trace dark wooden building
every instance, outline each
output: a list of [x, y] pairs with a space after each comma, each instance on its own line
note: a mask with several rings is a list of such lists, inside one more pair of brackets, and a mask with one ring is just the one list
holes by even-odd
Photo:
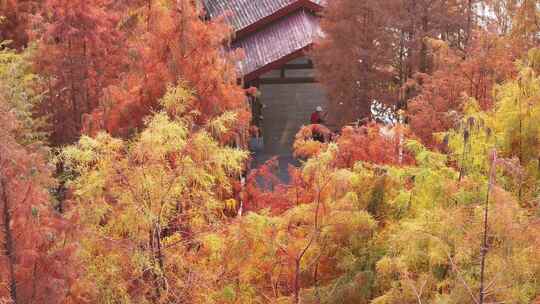
[[261, 112], [255, 111], [254, 122], [260, 126], [264, 140], [264, 155], [286, 155], [290, 153], [294, 136], [301, 126], [309, 123], [309, 116], [316, 106], [325, 106], [326, 102], [325, 94], [315, 79], [311, 60], [306, 56], [306, 52], [321, 35], [318, 13], [323, 9], [324, 0], [202, 0], [210, 18], [224, 16], [235, 32], [231, 48], [235, 49], [242, 48], [246, 56], [238, 65], [238, 69], [245, 85], [258, 87], [261, 94], [259, 101], [263, 106]]

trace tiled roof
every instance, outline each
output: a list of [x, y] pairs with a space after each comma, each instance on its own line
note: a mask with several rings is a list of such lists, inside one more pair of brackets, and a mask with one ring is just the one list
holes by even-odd
[[296, 6], [300, 7], [309, 5], [314, 6], [321, 6], [325, 0], [203, 0], [206, 9], [210, 17], [213, 18], [220, 16], [225, 15], [229, 23], [235, 31], [240, 31], [262, 20], [290, 7]]
[[[302, 50], [309, 46], [313, 43], [315, 38], [321, 34], [318, 17], [303, 10], [302, 10], [283, 18], [252, 35], [246, 37], [235, 42], [232, 46], [233, 49], [242, 48], [245, 54], [245, 59], [238, 64], [241, 75], [245, 77], [258, 71], [273, 63]], [[288, 0], [275, 0], [275, 2], [284, 1]], [[248, 1], [259, 2], [255, 0]]]

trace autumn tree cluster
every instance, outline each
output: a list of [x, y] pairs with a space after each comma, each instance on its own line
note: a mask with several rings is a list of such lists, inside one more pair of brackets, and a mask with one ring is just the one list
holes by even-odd
[[[299, 130], [292, 149], [302, 165], [289, 168], [290, 182], [282, 182], [275, 174], [279, 167], [275, 160], [246, 173], [249, 153], [241, 148], [249, 117], [245, 92], [237, 83], [233, 54], [224, 52], [230, 33], [220, 20], [207, 21], [198, 2], [187, 0], [110, 1], [54, 0], [0, 0], [0, 299], [0, 303], [261, 303], [442, 304], [533, 303], [540, 301], [540, 60], [537, 17], [540, 13], [537, 1], [469, 0], [329, 1], [321, 22], [326, 35], [312, 52], [320, 78], [328, 91], [335, 113], [348, 114], [341, 123], [369, 113], [369, 104], [375, 100], [400, 107], [404, 112], [393, 126], [370, 122], [359, 127], [346, 126], [336, 135], [322, 125], [308, 126]], [[314, 132], [324, 135], [325, 142], [312, 140]]]
[[312, 52], [320, 81], [327, 89], [334, 124], [343, 125], [371, 115], [371, 106], [374, 101], [404, 109], [410, 108], [412, 124], [417, 128], [425, 129], [420, 135], [426, 140], [431, 140], [431, 125], [435, 125], [436, 132], [450, 128], [451, 118], [444, 117], [453, 110], [458, 110], [464, 94], [477, 99], [485, 109], [492, 104], [491, 93], [493, 86], [516, 74], [513, 62], [525, 54], [526, 50], [537, 43], [538, 21], [538, 5], [537, 1], [473, 0], [431, 1], [415, 0], [360, 1], [347, 0], [330, 1], [322, 19], [322, 28], [325, 34]]
[[[231, 146], [240, 146], [249, 117], [244, 91], [238, 84], [232, 56], [225, 55], [223, 48], [229, 36], [228, 26], [219, 21], [204, 21], [202, 8], [194, 1], [29, 1], [9, 0], [0, 2], [0, 112], [2, 117], [0, 139], [0, 225], [0, 302], [7, 303], [107, 303], [182, 302], [191, 285], [181, 271], [191, 272], [189, 263], [176, 248], [203, 232], [237, 207], [238, 189], [232, 186], [244, 168], [247, 153]], [[119, 225], [131, 230], [136, 239], [123, 241], [115, 238], [129, 236]], [[93, 186], [87, 189], [94, 197], [84, 196], [82, 186]], [[163, 260], [170, 252], [174, 252], [173, 263]], [[178, 278], [177, 285], [170, 281], [169, 270]], [[99, 195], [112, 195], [108, 201]]]

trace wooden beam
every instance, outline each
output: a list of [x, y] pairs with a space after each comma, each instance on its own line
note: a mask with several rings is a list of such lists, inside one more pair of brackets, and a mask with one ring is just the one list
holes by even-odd
[[314, 67], [312, 63], [300, 63], [296, 64], [285, 64], [283, 67], [284, 69], [289, 70], [300, 70], [309, 69], [313, 69]]
[[291, 77], [287, 78], [261, 78], [258, 82], [262, 85], [268, 85], [287, 84], [293, 84], [312, 83], [316, 83], [318, 82], [315, 78], [311, 77]]
[[305, 53], [311, 49], [312, 45], [311, 43], [310, 45], [298, 50], [279, 59], [262, 67], [257, 70], [250, 73], [244, 76], [244, 81], [248, 82], [260, 77], [262, 75], [275, 69], [280, 69], [282, 66], [295, 59], [305, 56]]

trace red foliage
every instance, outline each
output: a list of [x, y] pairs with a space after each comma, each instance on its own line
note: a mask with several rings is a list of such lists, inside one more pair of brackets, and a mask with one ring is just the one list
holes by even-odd
[[279, 167], [279, 162], [276, 156], [258, 168], [251, 171], [248, 176], [242, 197], [246, 211], [254, 211], [264, 209], [264, 208], [279, 209], [284, 205], [288, 205], [288, 199], [286, 193], [286, 188], [275, 174]]
[[[409, 165], [414, 164], [414, 156], [403, 148], [403, 143], [409, 133], [400, 126], [390, 129], [373, 123], [367, 126], [359, 128], [348, 127], [344, 128], [341, 135], [336, 142], [338, 148], [331, 165], [335, 168], [353, 168], [358, 161], [362, 161], [380, 165]], [[285, 184], [276, 175], [279, 163], [277, 158], [273, 158], [258, 169], [251, 172], [248, 177], [242, 196], [245, 208], [250, 211], [257, 211], [268, 207], [273, 213], [278, 214], [294, 206], [307, 203], [313, 202], [316, 188], [315, 181], [303, 175], [301, 169], [290, 166], [289, 171], [290, 182]], [[313, 149], [312, 153], [306, 157], [313, 157], [327, 149], [328, 145], [310, 139], [310, 135], [313, 128], [321, 128], [320, 124], [303, 128], [298, 134], [295, 144], [295, 155]]]
[[337, 141], [339, 149], [335, 158], [335, 166], [343, 168], [352, 168], [356, 162], [361, 161], [382, 165], [409, 165], [414, 163], [414, 157], [407, 151], [403, 147], [403, 142], [408, 136], [407, 131], [398, 126], [392, 129], [381, 127], [380, 125], [372, 123], [367, 126], [358, 128], [349, 127], [345, 127]]
[[484, 110], [492, 108], [493, 103], [492, 94], [493, 87], [517, 73], [514, 62], [520, 55], [519, 49], [506, 38], [487, 32], [478, 32], [465, 59], [442, 43], [438, 41], [433, 42], [431, 47], [436, 59], [435, 71], [433, 75], [417, 74], [416, 82], [408, 83], [409, 87], [416, 86], [421, 93], [410, 101], [408, 114], [410, 118], [411, 129], [421, 138], [424, 143], [433, 147], [436, 143], [432, 135], [433, 133], [445, 131], [453, 127], [461, 112], [463, 103], [468, 97], [475, 98]]
[[6, 0], [0, 2], [0, 14], [4, 19], [0, 23], [0, 42], [7, 40], [11, 41], [10, 48], [19, 49], [27, 46], [29, 38], [28, 36], [28, 32], [31, 22], [31, 16], [42, 6], [42, 2], [38, 0]]
[[43, 153], [31, 147], [24, 147], [18, 144], [12, 135], [16, 122], [9, 112], [0, 109], [3, 118], [0, 122], [0, 188], [0, 284], [0, 302], [9, 303], [61, 303], [70, 299], [76, 302], [77, 295], [73, 294], [71, 286], [75, 284], [76, 274], [70, 260], [75, 248], [65, 241], [69, 224], [53, 211], [47, 187], [51, 185], [50, 172], [43, 158]]
[[117, 25], [119, 18], [106, 8], [106, 1], [65, 0], [46, 0], [40, 20], [36, 22], [36, 29], [33, 33], [38, 40], [38, 51], [34, 59], [35, 67], [38, 73], [45, 78], [45, 83], [48, 93], [41, 108], [41, 115], [51, 115], [54, 128], [51, 141], [58, 144], [68, 143], [77, 140], [81, 130], [83, 115], [96, 109], [103, 95], [103, 89], [117, 81], [122, 68], [123, 55], [122, 34], [118, 29]]
[[269, 208], [273, 214], [279, 214], [295, 206], [305, 203], [313, 202], [314, 197], [314, 193], [310, 187], [309, 183], [303, 179], [300, 169], [292, 166], [288, 168], [290, 180], [288, 184], [283, 183], [276, 175], [279, 163], [277, 158], [273, 158], [259, 168], [251, 172], [248, 176], [242, 197], [246, 211], [257, 211]]
[[375, 123], [371, 123], [366, 126], [355, 128], [350, 126], [343, 128], [340, 136], [334, 136], [325, 126], [313, 125], [302, 128], [296, 136], [296, 140], [294, 144], [294, 153], [295, 157], [309, 158], [313, 157], [324, 151], [328, 148], [328, 144], [312, 140], [312, 136], [313, 132], [319, 132], [324, 135], [326, 142], [334, 140], [338, 147], [333, 166], [341, 168], [352, 168], [356, 162], [361, 161], [382, 165], [408, 165], [414, 163], [414, 159], [412, 155], [403, 148], [404, 140], [409, 137], [409, 131], [401, 126], [393, 127], [395, 128], [384, 127]]

